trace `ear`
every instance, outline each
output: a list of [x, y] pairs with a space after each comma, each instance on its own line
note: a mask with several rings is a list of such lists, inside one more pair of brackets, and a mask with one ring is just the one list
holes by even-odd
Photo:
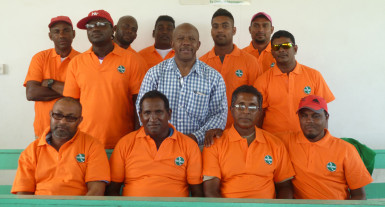
[[75, 38], [76, 34], [75, 30], [73, 30], [73, 40]]
[[297, 54], [298, 46], [296, 45], [294, 46], [295, 54]]
[[274, 31], [274, 26], [271, 26], [271, 33], [275, 32]]
[[155, 38], [155, 30], [153, 30], [152, 35], [153, 38]]
[[53, 41], [52, 38], [52, 36], [50, 32], [48, 34], [51, 41]]
[[249, 27], [249, 32], [251, 35], [251, 24]]
[[233, 30], [232, 32], [233, 34], [233, 37], [236, 33], [236, 27], [233, 27], [232, 31]]
[[172, 110], [170, 108], [168, 112], [169, 114], [168, 120], [171, 120], [172, 112]]
[[116, 24], [114, 27], [113, 25], [113, 31], [116, 32], [117, 28]]
[[202, 42], [198, 41], [197, 50], [198, 51], [200, 47], [201, 43]]

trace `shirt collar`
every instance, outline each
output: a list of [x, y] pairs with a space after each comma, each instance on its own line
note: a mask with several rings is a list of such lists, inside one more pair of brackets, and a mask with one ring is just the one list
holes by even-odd
[[[234, 43], [233, 46], [233, 51], [229, 54], [226, 55], [228, 56], [239, 56], [241, 55], [241, 51]], [[208, 58], [213, 58], [217, 56], [215, 53], [215, 46], [211, 49], [213, 50], [210, 50], [208, 54]]]
[[[292, 73], [296, 74], [300, 74], [304, 71], [301, 70], [303, 70], [300, 64], [296, 61], [296, 66], [293, 71], [289, 72]], [[280, 69], [278, 67], [276, 63], [272, 69], [273, 73], [273, 75], [277, 75], [277, 76], [286, 74], [287, 73], [282, 73]]]
[[[196, 60], [194, 64], [191, 69], [189, 74], [193, 73], [194, 72], [201, 76], [205, 75], [204, 74], [204, 72], [202, 68], [203, 67], [202, 63], [203, 64], [197, 57]], [[175, 57], [173, 57], [169, 59], [172, 65], [172, 67], [167, 67], [164, 69], [168, 70], [166, 69], [173, 70], [178, 70], [179, 74], [180, 73], [177, 65], [175, 59]]]
[[329, 141], [331, 138], [331, 136], [328, 130], [327, 129], [323, 129], [325, 130], [325, 134], [323, 138], [316, 142], [311, 142], [306, 138], [302, 132], [303, 131], [298, 132], [299, 134], [297, 141], [297, 143], [304, 143], [316, 145], [323, 147], [329, 147]]
[[[49, 145], [51, 145], [52, 141], [52, 134], [49, 126], [43, 133], [39, 139], [38, 146]], [[78, 129], [75, 134], [67, 143], [71, 143], [75, 141], [79, 133], [79, 129]]]
[[[77, 51], [72, 48], [71, 49], [71, 50], [69, 54], [66, 58], [67, 58], [71, 59], [77, 55]], [[52, 58], [56, 58], [58, 55], [60, 58], [60, 55], [56, 53], [56, 52], [55, 48], [52, 48], [51, 58], [52, 56]]]
[[[236, 130], [234, 126], [233, 124], [229, 130], [229, 136], [230, 134], [229, 140], [230, 142], [234, 142], [245, 139], [246, 138], [241, 137], [237, 131]], [[262, 130], [256, 127], [255, 128], [255, 140], [254, 138], [253, 142], [256, 141], [262, 143], [266, 143], [266, 141], [263, 134]]]
[[[114, 42], [113, 41], [114, 49], [108, 54], [107, 55], [107, 56], [111, 54], [114, 54], [119, 56], [123, 56], [124, 54], [125, 52], [126, 54], [126, 49], [121, 48], [121, 47]], [[91, 45], [90, 49], [89, 49], [83, 53], [90, 53], [95, 55], [95, 56], [97, 55], [93, 52], [92, 47]]]
[[[174, 126], [172, 124], [168, 123], [169, 129], [169, 134], [167, 138], [170, 138], [175, 140], [177, 139], [176, 130]], [[145, 130], [144, 132], [144, 127], [142, 126], [139, 130], [139, 131], [136, 136], [136, 138], [146, 138], [153, 139], [150, 136], [146, 135]]]

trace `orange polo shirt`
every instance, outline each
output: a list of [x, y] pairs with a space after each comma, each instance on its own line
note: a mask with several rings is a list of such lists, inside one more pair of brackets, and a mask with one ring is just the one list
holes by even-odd
[[126, 49], [132, 52], [137, 53], [137, 51], [136, 51], [130, 46]]
[[103, 146], [94, 138], [78, 130], [72, 139], [62, 145], [58, 151], [46, 142], [46, 135], [50, 132], [50, 128], [46, 128], [41, 137], [33, 142], [21, 153], [15, 178], [11, 191], [14, 195], [18, 192], [33, 192], [37, 195], [85, 195], [88, 191], [86, 183], [93, 181], [110, 181], [110, 173], [108, 159]]
[[265, 72], [275, 66], [276, 62], [276, 61], [272, 55], [271, 50], [271, 45], [269, 41], [269, 43], [265, 49], [259, 55], [258, 49], [255, 49], [252, 43], [251, 41], [250, 45], [241, 50], [247, 52], [257, 58], [258, 62], [262, 68], [262, 71]]
[[83, 120], [79, 127], [83, 131], [99, 139], [106, 149], [113, 149], [119, 139], [134, 129], [134, 104], [132, 100], [133, 95], [138, 94], [141, 82], [145, 74], [145, 68], [135, 57], [134, 53], [126, 51], [114, 43], [114, 49], [106, 56], [101, 65], [98, 58], [92, 50], [92, 48], [73, 59], [69, 66], [63, 94], [79, 99], [83, 107]]
[[263, 96], [263, 107], [265, 111], [265, 115], [262, 128], [274, 134], [280, 132], [297, 131], [301, 130], [297, 113], [299, 103], [302, 98], [308, 95], [315, 95], [323, 97], [328, 102], [332, 102], [335, 98], [322, 76], [318, 71], [309, 67], [302, 65], [297, 62], [297, 64], [293, 71], [288, 74], [282, 72], [276, 65], [271, 69], [258, 78], [254, 85]]
[[177, 131], [170, 123], [169, 125], [173, 130], [173, 134], [169, 137], [165, 139], [157, 150], [156, 145], [153, 139], [146, 135], [143, 127], [136, 131], [125, 136], [119, 141], [110, 158], [111, 174], [112, 182], [124, 183], [123, 192], [123, 196], [150, 197], [187, 197], [189, 194], [189, 184], [194, 185], [202, 183], [202, 166], [201, 153], [196, 143], [190, 138]]
[[163, 59], [162, 57], [156, 50], [155, 46], [153, 45], [146, 48], [145, 48], [138, 52], [145, 60], [146, 61], [148, 66], [147, 70], [152, 67], [167, 59], [174, 57], [175, 53], [174, 50], [171, 50]]
[[[69, 55], [61, 63], [61, 57], [56, 52], [54, 48], [42, 51], [34, 55], [32, 59], [29, 67], [28, 72], [23, 85], [26, 86], [27, 81], [36, 81], [41, 82], [46, 79], [53, 79], [61, 82], [65, 81], [67, 69], [69, 63], [72, 59], [72, 58], [81, 53], [73, 49], [72, 49]], [[49, 112], [52, 108], [57, 99], [49, 101], [35, 101], [35, 117], [34, 124], [35, 136], [39, 137], [43, 132], [46, 128], [50, 126], [50, 119]]]
[[288, 154], [282, 141], [269, 133], [256, 127], [256, 139], [248, 146], [246, 139], [241, 137], [233, 126], [229, 129], [225, 130], [221, 138], [215, 140], [214, 144], [210, 147], [205, 147], [203, 151], [203, 176], [213, 176], [218, 177], [221, 181], [221, 192], [223, 197], [230, 198], [259, 198], [270, 199], [275, 198], [275, 184], [292, 178], [295, 174]]
[[[234, 48], [232, 52], [226, 55], [223, 64], [219, 57], [215, 53], [214, 48], [210, 51], [201, 57], [200, 60], [204, 62], [221, 73], [226, 85], [226, 91], [228, 106], [231, 107], [231, 97], [234, 90], [240, 86], [245, 85], [253, 85], [256, 80], [262, 73], [262, 71], [256, 59], [251, 55], [246, 52], [242, 51], [234, 44]], [[228, 116], [227, 121], [226, 128], [230, 128], [233, 122], [232, 116]], [[230, 114], [230, 107], [227, 113]]]
[[326, 199], [341, 200], [350, 198], [350, 194], [348, 189], [357, 189], [365, 186], [373, 181], [360, 156], [354, 146], [347, 142], [338, 138], [331, 136], [329, 132], [325, 129], [325, 136], [320, 140], [316, 142], [311, 142], [304, 136], [302, 132], [280, 134], [289, 152], [296, 174], [295, 178], [292, 181], [294, 189], [294, 197], [298, 199]]

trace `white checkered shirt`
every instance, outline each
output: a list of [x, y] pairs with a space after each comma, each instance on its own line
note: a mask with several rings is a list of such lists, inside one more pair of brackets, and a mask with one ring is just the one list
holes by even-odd
[[139, 104], [140, 100], [145, 93], [152, 90], [157, 90], [165, 94], [169, 101], [172, 111], [172, 115], [170, 123], [175, 126], [176, 129], [184, 134], [188, 134], [192, 133], [196, 136], [199, 145], [203, 145], [206, 130], [217, 128], [224, 129], [226, 125], [228, 108], [227, 103], [225, 83], [220, 73], [203, 62], [197, 59], [189, 74], [183, 78], [175, 62], [174, 58], [170, 58], [151, 68], [146, 74], [141, 85], [140, 91], [137, 98], [136, 107], [139, 111]]

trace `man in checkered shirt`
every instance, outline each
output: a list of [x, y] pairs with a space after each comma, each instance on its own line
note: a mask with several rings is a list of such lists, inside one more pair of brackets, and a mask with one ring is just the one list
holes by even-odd
[[[200, 145], [210, 146], [213, 142], [213, 138], [221, 136], [227, 120], [227, 106], [226, 89], [224, 81], [222, 77], [217, 71], [196, 58], [196, 53], [200, 45], [198, 29], [189, 23], [183, 23], [176, 28], [173, 35], [172, 46], [175, 52], [175, 57], [164, 61], [150, 69], [143, 80], [137, 100], [141, 99], [146, 92], [153, 90], [157, 90], [165, 94], [170, 102], [170, 107], [173, 111], [170, 123], [175, 126], [177, 130], [190, 137], [196, 141]], [[139, 101], [136, 104], [138, 109]]]

